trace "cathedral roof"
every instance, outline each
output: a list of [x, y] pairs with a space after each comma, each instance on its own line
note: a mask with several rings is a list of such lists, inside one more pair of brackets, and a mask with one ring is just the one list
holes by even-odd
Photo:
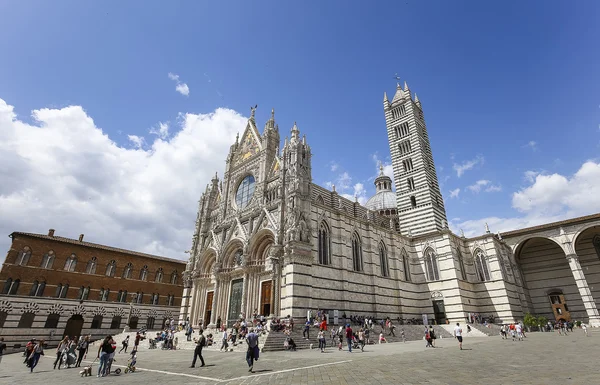
[[366, 208], [373, 211], [377, 211], [396, 208], [396, 194], [392, 190], [392, 182], [390, 177], [386, 176], [383, 172], [383, 166], [380, 164], [380, 172], [374, 183], [376, 187], [376, 194], [367, 201], [365, 205]]

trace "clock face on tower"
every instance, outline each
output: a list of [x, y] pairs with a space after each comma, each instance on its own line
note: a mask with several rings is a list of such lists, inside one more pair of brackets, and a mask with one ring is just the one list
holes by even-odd
[[250, 201], [253, 195], [255, 188], [255, 179], [253, 175], [247, 175], [241, 182], [238, 186], [235, 198], [236, 206], [237, 204], [238, 209], [242, 209], [246, 207]]

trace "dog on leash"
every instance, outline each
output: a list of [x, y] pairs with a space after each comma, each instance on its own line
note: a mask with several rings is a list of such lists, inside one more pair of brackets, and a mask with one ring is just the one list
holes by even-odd
[[92, 376], [91, 370], [92, 372], [92, 367], [90, 366], [86, 366], [79, 372], [82, 378], [83, 377]]

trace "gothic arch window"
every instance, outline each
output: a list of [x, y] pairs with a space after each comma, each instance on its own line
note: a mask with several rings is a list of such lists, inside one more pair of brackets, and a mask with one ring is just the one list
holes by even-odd
[[64, 270], [67, 271], [71, 272], [75, 271], [76, 264], [77, 262], [77, 258], [75, 254], [71, 254], [67, 259], [64, 266]]
[[86, 286], [88, 287], [81, 286], [79, 290], [78, 297], [79, 300], [87, 300], [89, 296], [90, 288], [90, 286]]
[[177, 284], [178, 276], [178, 274], [176, 270], [172, 272], [170, 279], [170, 283], [173, 284]]
[[29, 295], [31, 296], [35, 296], [39, 297], [43, 296], [44, 288], [45, 290], [46, 282], [42, 280], [41, 284], [38, 280], [35, 280], [32, 285]]
[[156, 273], [155, 276], [155, 282], [157, 283], [161, 283], [163, 279], [163, 269], [161, 268], [159, 268]]
[[463, 280], [467, 280], [467, 276], [466, 269], [463, 256], [460, 250], [460, 249], [457, 248], [457, 256], [459, 263], [461, 275], [461, 279]]
[[100, 329], [102, 324], [103, 318], [103, 316], [101, 315], [94, 315], [91, 325], [91, 329]]
[[127, 294], [128, 294], [127, 290], [123, 291], [124, 290], [119, 290], [117, 297], [117, 302], [121, 302], [123, 303], [127, 302]]
[[409, 258], [405, 250], [403, 249], [402, 248], [401, 256], [403, 264], [404, 275], [407, 282], [410, 282], [411, 280], [410, 263]]
[[131, 278], [133, 269], [132, 264], [133, 263], [128, 263], [123, 271], [122, 278], [129, 279]]
[[11, 295], [15, 295], [17, 294], [20, 283], [20, 279], [13, 280], [12, 278], [8, 278], [5, 282], [2, 294]]
[[19, 321], [18, 328], [23, 329], [28, 329], [32, 327], [35, 317], [35, 313], [30, 312], [27, 312], [23, 313]]
[[116, 262], [115, 260], [111, 260], [111, 262], [107, 265], [105, 275], [110, 277], [114, 277], [115, 276], [116, 268]]
[[154, 305], [158, 305], [159, 303], [159, 294], [157, 293], [153, 293], [151, 299], [151, 304]]
[[97, 263], [97, 259], [96, 257], [92, 257], [88, 262], [86, 268], [86, 273], [89, 274], [95, 274], [96, 272]]
[[490, 275], [488, 263], [487, 258], [484, 254], [481, 249], [477, 249], [474, 254], [475, 254], [475, 265], [477, 273], [479, 280], [483, 282], [490, 280]]
[[51, 313], [53, 314], [49, 314], [47, 318], [45, 323], [44, 328], [49, 329], [56, 329], [58, 325], [60, 319], [60, 315], [55, 313]]
[[329, 229], [325, 221], [322, 221], [319, 227], [318, 236], [318, 248], [319, 264], [326, 265], [331, 264], [330, 251], [330, 236]]
[[379, 246], [379, 255], [380, 261], [381, 275], [384, 277], [389, 277], [389, 269], [387, 253], [385, 246], [382, 241]]
[[173, 306], [174, 302], [174, 295], [168, 295], [167, 300], [167, 305], [169, 306]]
[[320, 195], [318, 195], [316, 199], [316, 203], [321, 205], [325, 205], [323, 197]]
[[62, 285], [64, 284], [60, 283], [57, 286], [55, 294], [56, 299], [57, 298], [67, 298], [68, 291], [69, 287], [69, 284]]
[[435, 281], [439, 280], [439, 274], [437, 257], [432, 249], [427, 249], [425, 253], [425, 267], [427, 279], [429, 281]]
[[142, 269], [140, 271], [139, 279], [143, 281], [147, 281], [148, 269], [147, 265], [144, 265]]
[[17, 260], [17, 265], [26, 266], [31, 256], [31, 250], [29, 246], [25, 246], [21, 252], [19, 254]]
[[137, 304], [142, 304], [143, 302], [144, 293], [142, 292], [137, 292], [136, 294], [136, 298], [135, 300]]
[[352, 244], [351, 242], [352, 249], [353, 271], [363, 271], [362, 248], [360, 239], [357, 233], [354, 233], [352, 237]]
[[55, 257], [55, 255], [53, 251], [51, 250], [47, 252], [43, 257], [41, 265], [41, 268], [47, 269], [51, 269], [52, 268]]
[[597, 256], [600, 260], [600, 235], [595, 235], [592, 242], [593, 243]]

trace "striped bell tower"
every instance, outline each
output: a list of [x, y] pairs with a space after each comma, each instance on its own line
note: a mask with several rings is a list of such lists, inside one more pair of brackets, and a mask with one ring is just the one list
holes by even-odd
[[401, 233], [405, 235], [412, 236], [428, 233], [447, 228], [447, 218], [436, 172], [421, 103], [417, 95], [413, 97], [405, 81], [404, 90], [398, 82], [395, 95], [390, 103], [384, 92], [384, 111], [396, 187], [396, 197]]

